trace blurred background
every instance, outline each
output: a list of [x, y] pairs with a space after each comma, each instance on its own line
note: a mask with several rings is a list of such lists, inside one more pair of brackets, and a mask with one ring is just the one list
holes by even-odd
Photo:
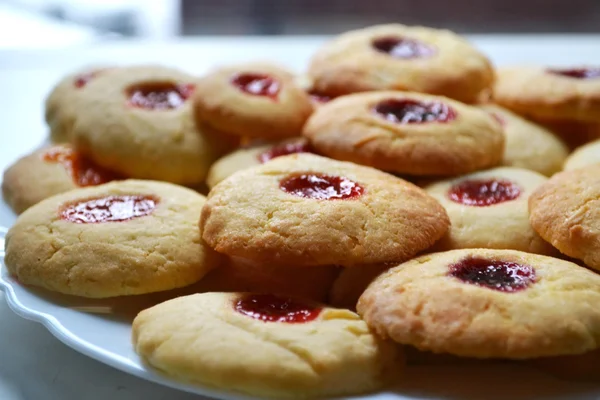
[[463, 33], [600, 33], [600, 0], [0, 0], [0, 48], [37, 48], [60, 47], [107, 37], [133, 37], [153, 39], [166, 39], [179, 36], [208, 35], [313, 35], [330, 34], [371, 24], [400, 21], [407, 24], [420, 24], [451, 29]]

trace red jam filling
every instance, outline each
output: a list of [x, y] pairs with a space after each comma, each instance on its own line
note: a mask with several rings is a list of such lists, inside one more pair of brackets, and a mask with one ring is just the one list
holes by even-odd
[[119, 178], [116, 174], [96, 165], [76, 151], [67, 147], [54, 147], [45, 152], [42, 157], [44, 161], [48, 162], [59, 163], [65, 168], [72, 178], [75, 184], [82, 187], [87, 186], [93, 186], [105, 183]]
[[192, 94], [195, 87], [191, 84], [177, 84], [164, 82], [162, 83], [143, 83], [132, 86], [126, 91], [129, 98], [128, 103], [130, 106], [149, 110], [168, 110], [180, 108]]
[[115, 195], [85, 200], [68, 204], [63, 207], [60, 213], [60, 217], [65, 220], [75, 223], [88, 223], [117, 222], [129, 220], [151, 214], [158, 203], [158, 198], [153, 196], [139, 195]]
[[317, 91], [315, 90], [310, 90], [307, 92], [312, 102], [316, 104], [324, 104], [332, 100], [334, 98], [333, 97]]
[[456, 113], [454, 109], [443, 103], [435, 102], [423, 102], [412, 100], [389, 99], [381, 102], [374, 106], [373, 111], [388, 121], [395, 123], [407, 124], [418, 123], [441, 122], [448, 122], [456, 119]]
[[488, 179], [490, 180], [466, 180], [456, 184], [451, 187], [448, 192], [448, 197], [455, 202], [471, 206], [487, 206], [513, 200], [519, 197], [521, 190], [519, 186], [512, 182], [505, 180]]
[[550, 69], [548, 70], [550, 73], [576, 79], [593, 79], [600, 78], [600, 68], [575, 68], [571, 69]]
[[296, 141], [283, 143], [276, 145], [265, 151], [259, 154], [257, 157], [260, 163], [264, 163], [272, 159], [282, 156], [298, 153], [308, 153], [312, 152], [311, 147], [307, 141], [303, 140]]
[[300, 197], [319, 200], [343, 200], [356, 198], [362, 195], [365, 190], [361, 185], [344, 177], [314, 173], [307, 173], [305, 174], [295, 174], [283, 179], [280, 183], [280, 188], [287, 193]]
[[280, 90], [280, 84], [278, 80], [265, 74], [249, 73], [235, 74], [231, 79], [231, 82], [235, 87], [244, 92], [252, 95], [269, 97], [275, 100]]
[[236, 311], [246, 316], [266, 322], [305, 323], [316, 319], [320, 313], [322, 309], [288, 297], [282, 297], [266, 294], [250, 294], [242, 297], [235, 302], [234, 307]]
[[422, 58], [431, 57], [436, 53], [436, 49], [432, 46], [414, 39], [397, 37], [393, 36], [384, 37], [378, 38], [372, 41], [372, 45], [377, 51], [388, 54], [392, 57], [401, 59]]
[[530, 266], [506, 261], [493, 260], [477, 257], [468, 257], [450, 266], [448, 275], [464, 282], [504, 292], [516, 292], [527, 288], [536, 281], [535, 269]]

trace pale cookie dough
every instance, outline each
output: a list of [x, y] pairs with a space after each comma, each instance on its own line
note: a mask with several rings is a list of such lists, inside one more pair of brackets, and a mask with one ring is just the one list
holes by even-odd
[[[290, 398], [318, 398], [365, 393], [379, 389], [390, 381], [402, 379], [398, 367], [402, 360], [395, 345], [378, 339], [355, 313], [282, 297], [262, 296], [240, 293], [205, 293], [173, 299], [141, 312], [133, 322], [133, 344], [136, 351], [146, 362], [164, 374], [181, 381], [263, 398], [285, 399]], [[255, 313], [248, 313], [246, 306], [256, 299], [265, 307], [250, 308]], [[294, 315], [305, 317], [304, 322], [284, 322]], [[282, 319], [262, 320], [265, 315], [275, 318], [280, 314]]]

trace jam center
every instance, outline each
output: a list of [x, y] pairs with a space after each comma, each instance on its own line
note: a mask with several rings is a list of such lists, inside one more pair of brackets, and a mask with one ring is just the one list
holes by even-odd
[[421, 102], [413, 100], [388, 99], [379, 103], [372, 110], [385, 119], [390, 122], [408, 124], [417, 123], [440, 122], [448, 122], [456, 119], [456, 112], [446, 104], [437, 102]]
[[246, 316], [266, 322], [304, 323], [316, 319], [320, 313], [322, 309], [290, 298], [264, 294], [252, 294], [250, 295], [245, 295], [236, 301], [234, 307], [236, 311]]
[[530, 266], [506, 261], [493, 260], [477, 257], [469, 257], [458, 262], [450, 266], [448, 275], [465, 282], [504, 292], [514, 292], [525, 289], [536, 281], [535, 269]]
[[288, 142], [276, 145], [265, 151], [261, 153], [257, 157], [260, 163], [264, 163], [274, 158], [291, 154], [300, 153], [308, 153], [312, 152], [311, 146], [309, 144], [306, 140], [300, 140], [296, 141]]
[[233, 75], [231, 83], [240, 90], [244, 92], [252, 95], [269, 97], [275, 100], [280, 90], [280, 83], [275, 79], [265, 74], [247, 73]]
[[76, 223], [88, 223], [115, 222], [124, 221], [148, 215], [152, 213], [158, 203], [158, 198], [154, 196], [142, 195], [114, 195], [103, 197], [90, 199], [74, 203], [68, 204], [61, 210], [60, 215], [62, 219]]
[[550, 73], [567, 77], [578, 79], [593, 79], [600, 78], [600, 68], [574, 68], [572, 69], [550, 69], [548, 70]]
[[456, 184], [451, 187], [448, 192], [448, 197], [455, 202], [471, 206], [487, 206], [513, 200], [519, 197], [522, 189], [514, 183], [507, 180], [502, 180], [490, 179], [488, 180], [466, 180]]
[[355, 198], [361, 196], [364, 192], [364, 188], [359, 184], [344, 177], [314, 173], [307, 173], [305, 174], [295, 174], [283, 179], [280, 183], [280, 188], [287, 193], [297, 196], [305, 198], [321, 200], [342, 200]]
[[132, 86], [126, 91], [129, 98], [128, 103], [130, 106], [150, 110], [165, 110], [176, 109], [182, 106], [192, 94], [194, 90], [194, 85], [190, 84], [179, 84], [166, 83], [144, 83]]
[[70, 148], [61, 146], [52, 148], [45, 152], [42, 157], [44, 161], [48, 162], [59, 163], [66, 169], [76, 185], [81, 187], [88, 186], [93, 186], [108, 182], [112, 180], [118, 179], [118, 176], [114, 173], [96, 165], [76, 151]]
[[310, 90], [307, 92], [312, 102], [316, 104], [324, 104], [332, 100], [334, 98], [333, 97], [320, 92], [315, 90]]
[[432, 57], [436, 52], [435, 48], [416, 39], [404, 38], [392, 36], [383, 37], [373, 40], [372, 45], [377, 51], [388, 54], [392, 57], [401, 59], [422, 58]]

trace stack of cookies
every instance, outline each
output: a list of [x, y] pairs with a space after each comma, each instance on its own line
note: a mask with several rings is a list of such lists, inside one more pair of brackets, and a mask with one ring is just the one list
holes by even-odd
[[[402, 381], [405, 364], [513, 360], [571, 379], [569, 366], [579, 362], [578, 378], [597, 379], [594, 367], [600, 353], [600, 250], [600, 143], [592, 141], [568, 155], [573, 146], [600, 137], [600, 69], [513, 68], [496, 71], [486, 56], [453, 32], [392, 24], [344, 33], [319, 49], [302, 77], [267, 62], [221, 67], [199, 78], [164, 66], [100, 67], [65, 77], [47, 98], [46, 115], [54, 145], [25, 156], [4, 172], [3, 191], [6, 201], [20, 216], [6, 237], [6, 267], [20, 282], [69, 295], [93, 298], [122, 297], [121, 301], [158, 292], [174, 298], [139, 312], [132, 325], [133, 345], [144, 362], [175, 379], [251, 395], [275, 398], [312, 398], [371, 392]], [[184, 287], [190, 295], [182, 296], [172, 290]]]

